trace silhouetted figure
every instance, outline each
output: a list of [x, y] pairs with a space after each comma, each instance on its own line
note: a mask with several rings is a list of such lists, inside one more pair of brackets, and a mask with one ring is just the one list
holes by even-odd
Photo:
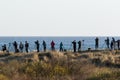
[[19, 52], [18, 47], [18, 45], [16, 41], [15, 40], [13, 44], [15, 52], [15, 53]]
[[5, 43], [2, 47], [2, 51], [7, 51], [7, 48]]
[[46, 42], [44, 40], [42, 44], [43, 46], [44, 52], [46, 52]]
[[26, 41], [25, 42], [25, 49], [28, 54], [29, 43]]
[[39, 52], [39, 48], [40, 44], [38, 40], [36, 41], [35, 41], [37, 52]]
[[120, 49], [120, 40], [117, 40], [117, 45], [119, 51]]
[[113, 49], [113, 40], [112, 40], [110, 45], [111, 49], [112, 51]]
[[78, 41], [78, 51], [81, 51], [81, 41]]
[[63, 43], [61, 41], [60, 46], [60, 51], [63, 51]]
[[96, 37], [95, 42], [95, 49], [98, 49], [99, 45], [99, 41], [98, 37]]
[[114, 50], [115, 48], [115, 39], [116, 38], [112, 37], [113, 47]]
[[51, 48], [53, 52], [55, 49], [55, 44], [53, 40], [51, 43]]
[[24, 46], [22, 42], [20, 42], [19, 46], [20, 52], [24, 52], [23, 51]]
[[75, 40], [72, 42], [73, 46], [74, 52], [76, 52], [76, 40]]
[[109, 37], [107, 37], [107, 39], [105, 40], [108, 50], [109, 48], [110, 42], [109, 41]]

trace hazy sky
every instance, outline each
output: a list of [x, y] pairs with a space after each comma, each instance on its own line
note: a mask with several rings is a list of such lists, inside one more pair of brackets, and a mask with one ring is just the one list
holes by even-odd
[[120, 0], [0, 0], [0, 36], [119, 36], [120, 34]]

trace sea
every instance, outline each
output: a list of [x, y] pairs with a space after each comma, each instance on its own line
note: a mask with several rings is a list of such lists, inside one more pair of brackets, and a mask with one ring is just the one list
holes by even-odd
[[[43, 51], [43, 46], [42, 44], [43, 40], [46, 42], [47, 46], [47, 50], [50, 50], [51, 49], [50, 44], [52, 40], [55, 42], [55, 49], [58, 50], [59, 50], [59, 46], [61, 41], [63, 44], [63, 48], [67, 50], [72, 50], [73, 46], [72, 48], [72, 41], [76, 40], [76, 42], [80, 41], [81, 39], [82, 43], [82, 48], [80, 49], [84, 50], [88, 50], [86, 49], [90, 48], [94, 50], [95, 48], [95, 38], [97, 37], [56, 37], [58, 36], [54, 37], [42, 37], [38, 36], [36, 37], [32, 37], [28, 36], [30, 37], [0, 37], [0, 50], [2, 50], [2, 46], [5, 44], [7, 45], [7, 49], [12, 52], [14, 52], [13, 42], [16, 41], [17, 41], [18, 44], [21, 42], [24, 44], [26, 40], [29, 44], [29, 50], [30, 52], [36, 50], [36, 48], [35, 41], [38, 40], [40, 44], [40, 51]], [[99, 39], [99, 49], [104, 49], [106, 48], [106, 44], [105, 41], [107, 37], [98, 37]], [[114, 37], [116, 41], [120, 39], [120, 37]], [[109, 37], [110, 41], [112, 40], [112, 37]], [[77, 45], [78, 47], [78, 44]]]

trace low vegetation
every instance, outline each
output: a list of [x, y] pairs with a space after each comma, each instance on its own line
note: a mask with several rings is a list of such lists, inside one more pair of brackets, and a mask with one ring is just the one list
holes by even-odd
[[120, 80], [120, 51], [96, 51], [94, 52], [82, 52], [78, 53], [66, 52], [49, 52], [43, 53], [45, 52], [35, 53], [36, 52], [28, 53], [19, 53], [13, 54], [15, 53], [9, 53], [9, 54], [10, 55], [6, 55], [4, 54], [8, 54], [8, 53], [7, 53], [0, 54], [0, 80]]

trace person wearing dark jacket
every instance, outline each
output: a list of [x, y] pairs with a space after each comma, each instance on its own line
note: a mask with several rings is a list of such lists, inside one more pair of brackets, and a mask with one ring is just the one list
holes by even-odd
[[120, 49], [120, 40], [117, 40], [117, 45], [119, 51]]
[[113, 50], [113, 41], [111, 41], [110, 48], [111, 46], [111, 50]]
[[79, 41], [78, 44], [78, 51], [81, 51], [81, 41]]
[[73, 45], [73, 49], [75, 53], [76, 51], [76, 40], [75, 39], [72, 43]]
[[42, 43], [43, 47], [44, 52], [46, 52], [46, 43], [43, 39], [43, 45]]
[[25, 49], [28, 54], [29, 43], [26, 41], [25, 42]]
[[116, 42], [114, 37], [112, 37], [113, 47], [114, 50], [115, 48], [115, 44]]
[[63, 51], [63, 43], [61, 41], [60, 46], [60, 51]]
[[35, 41], [37, 52], [39, 52], [39, 48], [40, 44], [38, 40], [36, 41]]
[[95, 42], [95, 49], [98, 49], [99, 45], [99, 41], [98, 37], [96, 37]]
[[109, 49], [110, 41], [109, 43], [109, 38], [107, 36], [107, 39], [105, 41], [108, 49]]
[[16, 41], [14, 41], [13, 44], [15, 52], [15, 53], [19, 52], [18, 47], [18, 45]]
[[2, 51], [7, 51], [7, 48], [5, 43], [2, 47]]

